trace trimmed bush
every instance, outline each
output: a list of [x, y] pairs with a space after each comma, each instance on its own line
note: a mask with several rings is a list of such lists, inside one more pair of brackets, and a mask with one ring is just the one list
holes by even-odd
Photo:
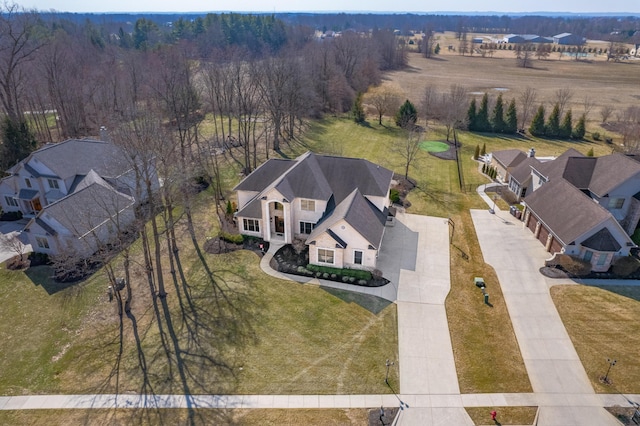
[[390, 188], [390, 193], [389, 197], [391, 202], [395, 204], [399, 203], [400, 201], [400, 197], [399, 192], [397, 189], [393, 188], [391, 190]]
[[224, 241], [235, 244], [242, 244], [244, 240], [244, 239], [243, 235], [239, 234], [232, 234], [225, 232], [220, 233], [220, 238]]
[[613, 273], [618, 276], [623, 277], [627, 277], [637, 271], [640, 266], [640, 261], [634, 257], [628, 256], [617, 259], [612, 268]]
[[[329, 267], [310, 264], [306, 266], [308, 270], [315, 272], [317, 276], [321, 276], [323, 273], [340, 275], [354, 278], [355, 279], [371, 280], [372, 276], [371, 272], [365, 270], [353, 269], [346, 268], [342, 269]], [[318, 273], [321, 275], [317, 275]]]
[[591, 263], [577, 257], [564, 254], [556, 254], [555, 260], [555, 264], [559, 266], [563, 269], [568, 273], [574, 276], [583, 276], [588, 275], [591, 271]]

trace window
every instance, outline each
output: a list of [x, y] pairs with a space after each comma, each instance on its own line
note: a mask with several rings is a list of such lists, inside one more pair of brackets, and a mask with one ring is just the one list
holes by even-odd
[[9, 196], [5, 196], [5, 200], [8, 206], [14, 207], [18, 207], [19, 206], [17, 200], [14, 198]]
[[32, 186], [31, 182], [29, 178], [25, 178], [25, 183], [27, 187], [28, 188], [32, 188]]
[[625, 199], [623, 198], [610, 198], [608, 204], [608, 208], [611, 209], [620, 209], [623, 207]]
[[276, 202], [275, 204], [274, 202], [274, 210], [282, 210], [282, 206], [281, 204]]
[[37, 246], [40, 248], [45, 249], [49, 249], [50, 247], [47, 238], [43, 237], [36, 237]]
[[59, 185], [57, 180], [55, 179], [48, 179], [48, 184], [51, 189], [59, 189]]
[[604, 253], [601, 253], [599, 256], [597, 263], [598, 266], [601, 266], [605, 264], [606, 260], [607, 260], [608, 254]]
[[300, 222], [300, 234], [310, 234], [314, 228], [314, 224], [309, 222]]
[[259, 226], [259, 222], [258, 220], [250, 219], [243, 219], [243, 226], [245, 231], [256, 232], [260, 232]]
[[301, 210], [310, 211], [315, 211], [315, 200], [313, 200], [301, 199], [300, 204], [301, 202]]
[[334, 264], [334, 250], [322, 249], [318, 248], [318, 263]]
[[354, 264], [362, 265], [363, 252], [361, 251], [356, 250], [355, 252], [354, 250]]
[[584, 255], [583, 260], [587, 262], [591, 262], [592, 257], [594, 252], [587, 250]]

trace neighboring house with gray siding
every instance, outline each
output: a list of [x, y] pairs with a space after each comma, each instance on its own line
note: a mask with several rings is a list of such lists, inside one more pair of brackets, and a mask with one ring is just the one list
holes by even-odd
[[[134, 168], [130, 156], [114, 143], [87, 139], [79, 140], [74, 139], [48, 145], [34, 152], [7, 172], [9, 176], [0, 181], [0, 203], [4, 211], [20, 211], [29, 221], [24, 230], [34, 250], [52, 255], [64, 254], [85, 257], [94, 253], [101, 245], [106, 244], [119, 232], [127, 228], [135, 219], [134, 208], [137, 203], [144, 201], [147, 197], [145, 188], [137, 186]], [[153, 188], [159, 187], [154, 171]], [[135, 199], [137, 193], [140, 200]]]
[[309, 247], [309, 260], [311, 264], [368, 269], [375, 268], [388, 213], [389, 193], [393, 172], [366, 160], [361, 159], [319, 155], [308, 152], [293, 160], [271, 159], [259, 167], [234, 188], [238, 197], [238, 210], [235, 215], [241, 234], [259, 237], [267, 241], [290, 243], [296, 238], [302, 238]]

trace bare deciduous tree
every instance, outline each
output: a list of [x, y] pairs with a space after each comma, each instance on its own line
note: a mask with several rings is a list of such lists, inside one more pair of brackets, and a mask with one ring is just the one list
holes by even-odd
[[614, 112], [614, 108], [610, 105], [604, 105], [599, 111], [602, 124], [606, 123], [613, 114]]
[[21, 268], [24, 266], [25, 259], [24, 257], [27, 249], [20, 239], [18, 232], [10, 232], [12, 233], [4, 234], [0, 233], [0, 251], [4, 251], [14, 253], [18, 258], [18, 262], [17, 266]]
[[520, 103], [520, 124], [521, 128], [526, 128], [528, 121], [529, 117], [533, 111], [535, 107], [536, 102], [537, 98], [537, 90], [531, 87], [526, 87], [520, 95], [519, 99]]
[[555, 91], [555, 100], [559, 107], [560, 116], [562, 116], [566, 107], [571, 101], [573, 97], [574, 93], [571, 89], [565, 88], [560, 88]]
[[514, 53], [515, 54], [518, 66], [524, 68], [528, 68], [532, 66], [533, 58], [532, 44], [517, 44]]
[[375, 109], [378, 116], [379, 125], [382, 125], [382, 117], [388, 113], [397, 111], [401, 102], [401, 95], [399, 89], [385, 85], [380, 85], [382, 86], [375, 87], [369, 90], [365, 95], [365, 102], [371, 104]]
[[406, 137], [393, 146], [392, 150], [400, 155], [404, 161], [404, 173], [405, 179], [408, 179], [409, 170], [415, 159], [419, 151], [419, 147], [424, 131], [416, 125], [411, 128], [406, 129]]

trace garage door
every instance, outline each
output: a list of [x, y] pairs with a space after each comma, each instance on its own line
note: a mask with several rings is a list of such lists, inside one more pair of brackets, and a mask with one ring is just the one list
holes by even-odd
[[530, 215], [528, 224], [527, 225], [533, 234], [534, 233], [536, 228], [537, 223], [537, 219], [532, 215]]
[[562, 244], [554, 237], [550, 248], [550, 253], [556, 253], [560, 252], [562, 248]]
[[548, 235], [549, 235], [549, 231], [543, 226], [540, 227], [540, 232], [538, 238], [541, 243], [546, 247]]

